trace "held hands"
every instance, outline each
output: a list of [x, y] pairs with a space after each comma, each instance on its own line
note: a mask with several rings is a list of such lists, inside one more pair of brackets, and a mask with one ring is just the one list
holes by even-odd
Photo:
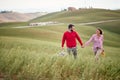
[[84, 43], [81, 47], [82, 48], [86, 47], [85, 46]]

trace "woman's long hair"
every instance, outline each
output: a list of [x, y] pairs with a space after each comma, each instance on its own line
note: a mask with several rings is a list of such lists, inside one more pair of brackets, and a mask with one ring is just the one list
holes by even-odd
[[103, 33], [102, 29], [98, 28], [96, 29], [99, 30], [101, 35], [103, 34]]

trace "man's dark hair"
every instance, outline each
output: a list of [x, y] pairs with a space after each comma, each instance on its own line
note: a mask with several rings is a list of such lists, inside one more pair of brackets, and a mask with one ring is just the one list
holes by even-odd
[[73, 24], [69, 24], [68, 27], [68, 29], [72, 28], [74, 25]]
[[100, 28], [96, 28], [100, 31], [101, 36], [103, 34], [102, 30]]

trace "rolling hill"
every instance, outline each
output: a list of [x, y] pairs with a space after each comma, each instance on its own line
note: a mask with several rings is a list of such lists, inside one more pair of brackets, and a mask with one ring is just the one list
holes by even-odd
[[[113, 32], [103, 27], [104, 33], [105, 31], [104, 37], [105, 35], [104, 47], [106, 55], [105, 57], [100, 57], [100, 62], [98, 63], [94, 62], [94, 56], [91, 48], [92, 46], [87, 47], [83, 49], [79, 47], [81, 46], [78, 43], [78, 59], [74, 60], [72, 55], [62, 56], [57, 55], [61, 50], [60, 43], [61, 45], [61, 40], [63, 33], [67, 28], [67, 25], [51, 25], [49, 26], [45, 26], [29, 28], [20, 28], [0, 27], [0, 76], [2, 76], [2, 79], [14, 80], [18, 79], [22, 80], [26, 79], [27, 80], [68, 80], [66, 79], [73, 80], [77, 80], [82, 79], [87, 80], [91, 79], [92, 80], [119, 80], [120, 78], [119, 74], [120, 64], [119, 65], [120, 59], [120, 53], [119, 55], [120, 49], [120, 45], [119, 43], [120, 37], [115, 31], [114, 26], [115, 25], [110, 26], [110, 29], [114, 29], [114, 30]], [[84, 42], [88, 40], [93, 33], [95, 33], [96, 28], [94, 27], [98, 27], [96, 25], [92, 26], [83, 26], [85, 25], [79, 26], [81, 25], [76, 24], [76, 29], [80, 35], [83, 41]], [[115, 23], [117, 22], [111, 22], [113, 23], [112, 24], [116, 24], [117, 27], [118, 25], [119, 27], [120, 23], [118, 24]], [[100, 24], [103, 25], [107, 25], [111, 24], [110, 22], [106, 24]]]
[[40, 22], [51, 21], [55, 21], [65, 23], [78, 23], [89, 22], [98, 21], [105, 20], [109, 20], [120, 19], [120, 14], [119, 16], [120, 12], [119, 10], [112, 10], [98, 9], [79, 9], [81, 10], [71, 11], [64, 11], [51, 13], [37, 18], [30, 21], [31, 22]]
[[[49, 21], [53, 20], [66, 23], [66, 24], [49, 25], [41, 26], [34, 26], [30, 28], [12, 28], [15, 26], [19, 26], [28, 25], [26, 24], [30, 22], [12, 23], [1, 23], [0, 26], [0, 79], [4, 80], [120, 80], [120, 48], [120, 44], [119, 42], [120, 38], [120, 34], [119, 30], [120, 30], [119, 24], [120, 26], [120, 22], [119, 20], [111, 22], [107, 22], [94, 24], [81, 25], [77, 23], [83, 22], [87, 22], [103, 20], [115, 19], [119, 19], [120, 17], [119, 11], [101, 10], [96, 9], [98, 10], [86, 10], [71, 12], [57, 12], [48, 14], [30, 21], [31, 22]], [[61, 39], [63, 34], [67, 29], [68, 24], [73, 20], [72, 23], [76, 24], [75, 25], [75, 28], [78, 33], [80, 36], [83, 42], [85, 42], [89, 39], [91, 35], [95, 33], [96, 29], [96, 27], [101, 27], [104, 32], [104, 42], [105, 56], [100, 56], [100, 60], [97, 62], [94, 61], [94, 55], [91, 46], [93, 45], [83, 48], [78, 44], [77, 48], [78, 52], [78, 57], [75, 61], [72, 55], [61, 56], [57, 54], [61, 52]], [[80, 17], [84, 18], [79, 21]], [[65, 49], [66, 54], [67, 54], [67, 50]], [[70, 21], [69, 18], [71, 18], [72, 19]], [[92, 19], [90, 18], [94, 18], [94, 20]]]
[[38, 13], [40, 12], [34, 13], [21, 13], [15, 12], [11, 12], [9, 13], [0, 13], [0, 23], [7, 22], [23, 22], [28, 21], [32, 19], [43, 15], [47, 13]]

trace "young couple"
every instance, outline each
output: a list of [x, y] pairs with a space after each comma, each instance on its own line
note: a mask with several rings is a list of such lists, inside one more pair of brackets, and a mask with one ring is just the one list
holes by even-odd
[[69, 24], [68, 27], [68, 31], [64, 32], [62, 40], [62, 49], [64, 49], [64, 44], [66, 41], [67, 50], [69, 54], [72, 52], [74, 56], [75, 60], [77, 56], [77, 55], [76, 38], [78, 40], [81, 45], [82, 49], [83, 48], [87, 46], [92, 42], [93, 42], [93, 49], [95, 57], [95, 60], [98, 60], [99, 59], [99, 55], [104, 51], [103, 46], [103, 37], [102, 30], [98, 28], [96, 31], [96, 33], [92, 35], [90, 39], [86, 42], [84, 43], [86, 44], [83, 44], [81, 39], [77, 32], [75, 30], [75, 26], [73, 24]]

